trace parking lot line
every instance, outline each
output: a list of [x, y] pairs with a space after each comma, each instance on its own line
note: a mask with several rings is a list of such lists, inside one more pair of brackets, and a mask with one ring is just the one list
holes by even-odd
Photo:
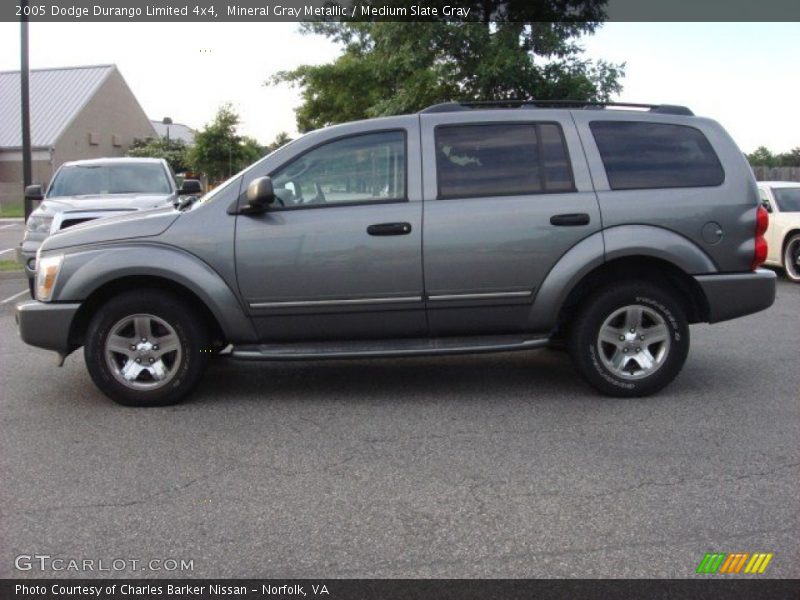
[[21, 225], [21, 223], [13, 223], [9, 224], [0, 226], [0, 230], [5, 229], [7, 229]]
[[11, 252], [15, 249], [13, 248], [8, 248], [10, 249], [5, 249], [0, 251], [0, 255], [4, 254], [8, 252]]
[[0, 304], [5, 304], [29, 292], [30, 291], [26, 289], [5, 299], [0, 302]]

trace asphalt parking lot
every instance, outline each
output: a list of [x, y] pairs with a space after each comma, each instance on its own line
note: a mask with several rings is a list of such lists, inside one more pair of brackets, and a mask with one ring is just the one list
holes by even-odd
[[24, 225], [22, 220], [0, 219], [0, 260], [13, 260], [15, 257], [13, 249], [18, 246], [24, 231]]
[[[145, 410], [117, 407], [91, 384], [79, 351], [58, 370], [54, 355], [25, 346], [17, 337], [10, 303], [0, 306], [0, 577], [37, 576], [354, 577], [692, 577], [705, 552], [774, 552], [765, 577], [800, 577], [800, 286], [780, 281], [777, 304], [768, 311], [725, 324], [692, 327], [692, 350], [682, 375], [663, 393], [650, 399], [622, 400], [599, 397], [579, 382], [565, 354], [550, 351], [447, 358], [274, 364], [215, 362], [194, 399], [178, 407]], [[192, 559], [190, 573], [130, 569], [108, 573], [16, 571], [14, 557], [39, 553], [67, 559]], [[25, 282], [2, 280], [0, 300], [22, 290]]]

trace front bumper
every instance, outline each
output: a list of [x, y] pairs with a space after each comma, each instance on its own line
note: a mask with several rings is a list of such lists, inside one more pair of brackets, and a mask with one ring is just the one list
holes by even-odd
[[774, 303], [776, 292], [776, 274], [772, 271], [765, 269], [758, 269], [748, 273], [702, 275], [694, 277], [705, 294], [709, 308], [708, 322], [714, 323], [731, 319], [761, 311], [769, 307]]
[[69, 340], [71, 327], [76, 313], [81, 305], [77, 303], [44, 303], [34, 300], [17, 303], [15, 316], [20, 336], [25, 343], [38, 347], [55, 351], [64, 356], [74, 350]]

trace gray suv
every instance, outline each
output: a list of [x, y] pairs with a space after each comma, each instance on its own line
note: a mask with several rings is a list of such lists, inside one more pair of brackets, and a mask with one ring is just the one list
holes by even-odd
[[37, 263], [36, 299], [16, 306], [22, 340], [65, 356], [82, 346], [90, 375], [101, 390], [123, 405], [152, 406], [178, 402], [198, 384], [210, 358], [220, 352], [237, 359], [266, 361], [409, 356], [523, 350], [548, 346], [567, 347], [582, 378], [602, 392], [614, 396], [643, 396], [660, 390], [678, 374], [688, 354], [690, 323], [723, 321], [765, 309], [775, 301], [775, 273], [757, 268], [765, 260], [767, 215], [746, 159], [720, 125], [677, 106], [528, 103], [498, 105], [447, 103], [414, 114], [349, 123], [314, 131], [272, 153], [192, 204], [138, 212], [80, 225], [50, 236], [41, 246]]

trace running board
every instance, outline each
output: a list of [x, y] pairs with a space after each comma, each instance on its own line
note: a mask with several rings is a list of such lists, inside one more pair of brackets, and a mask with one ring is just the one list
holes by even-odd
[[230, 357], [242, 360], [284, 361], [318, 359], [341, 359], [403, 357], [481, 353], [527, 350], [544, 347], [549, 343], [549, 337], [533, 338], [517, 336], [482, 336], [476, 337], [441, 338], [320, 342], [271, 344], [233, 346]]

